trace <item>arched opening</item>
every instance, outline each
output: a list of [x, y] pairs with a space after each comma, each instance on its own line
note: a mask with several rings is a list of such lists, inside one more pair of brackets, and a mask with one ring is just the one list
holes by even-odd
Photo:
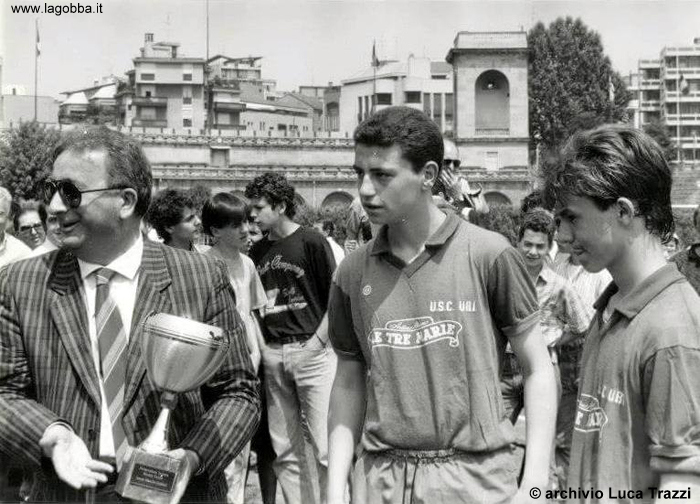
[[353, 199], [351, 195], [346, 192], [342, 191], [336, 191], [326, 196], [323, 201], [321, 205], [322, 208], [329, 208], [334, 206], [345, 207], [349, 206]]
[[496, 191], [492, 191], [484, 194], [484, 198], [489, 206], [512, 206], [512, 202], [508, 197], [501, 193]]
[[504, 74], [496, 70], [487, 70], [477, 78], [475, 85], [475, 126], [477, 135], [493, 136], [508, 135], [510, 122], [510, 97], [509, 82]]

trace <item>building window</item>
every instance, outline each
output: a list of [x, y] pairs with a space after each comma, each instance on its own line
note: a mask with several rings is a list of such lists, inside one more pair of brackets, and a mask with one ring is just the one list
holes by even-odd
[[145, 97], [149, 97], [149, 99], [152, 95], [151, 91], [145, 91]]
[[431, 97], [430, 93], [424, 93], [423, 96], [423, 110], [424, 112], [427, 116], [432, 118]]
[[379, 105], [392, 105], [392, 94], [390, 93], [377, 93], [376, 98], [376, 104]]
[[187, 105], [191, 105], [192, 103], [192, 97], [190, 96], [187, 96], [183, 97], [183, 104]]
[[364, 98], [364, 110], [365, 108], [364, 118], [368, 117], [370, 114], [370, 109], [369, 98], [370, 97], [366, 96]]
[[443, 97], [442, 93], [433, 93], [433, 118], [435, 122], [439, 125], [442, 119], [442, 97]]
[[417, 91], [409, 91], [405, 92], [405, 103], [415, 103], [413, 104], [421, 103], [421, 92]]
[[184, 73], [183, 76], [183, 81], [192, 81], [193, 77], [192, 73]]
[[155, 79], [155, 74], [151, 73], [142, 73], [141, 76], [141, 80], [148, 81], [154, 81]]
[[357, 115], [358, 123], [362, 121], [363, 119], [363, 104], [362, 97], [358, 95], [358, 111]]
[[184, 118], [183, 121], [183, 127], [192, 127], [192, 119], [188, 118]]

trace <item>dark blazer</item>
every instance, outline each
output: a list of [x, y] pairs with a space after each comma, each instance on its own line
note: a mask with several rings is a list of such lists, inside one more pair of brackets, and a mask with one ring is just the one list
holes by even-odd
[[[51, 461], [42, 456], [38, 441], [47, 427], [56, 420], [68, 423], [85, 443], [93, 457], [98, 457], [101, 402], [98, 378], [91, 353], [83, 286], [77, 260], [71, 252], [63, 250], [11, 264], [0, 271], [0, 451], [12, 460], [32, 467], [36, 471], [31, 500], [92, 502], [95, 491], [75, 491], [57, 479]], [[184, 316], [229, 330], [231, 343], [228, 355], [218, 372], [201, 389], [180, 395], [171, 419], [169, 434], [170, 446], [191, 449], [198, 453], [204, 467], [204, 474], [192, 480], [184, 500], [224, 501], [226, 491], [223, 470], [251, 437], [259, 421], [260, 407], [258, 384], [247, 350], [244, 327], [236, 310], [234, 294], [224, 265], [199, 254], [181, 251], [145, 240], [129, 343], [123, 423], [130, 445], [138, 445], [148, 435], [160, 411], [159, 392], [146, 374], [139, 343], [144, 318], [151, 312], [165, 312]]]

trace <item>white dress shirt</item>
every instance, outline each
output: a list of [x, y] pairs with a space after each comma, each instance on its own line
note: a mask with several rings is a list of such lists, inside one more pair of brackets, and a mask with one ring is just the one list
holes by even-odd
[[[100, 359], [95, 320], [96, 277], [92, 273], [104, 267], [118, 273], [111, 280], [109, 285], [110, 293], [116, 304], [120, 314], [128, 341], [130, 336], [131, 322], [136, 299], [140, 265], [143, 253], [143, 240], [140, 234], [134, 244], [124, 253], [105, 266], [91, 263], [78, 259], [79, 266], [84, 289], [91, 349], [96, 372], [100, 378]], [[101, 408], [99, 456], [115, 457], [115, 451], [110, 417], [102, 379], [99, 380], [99, 385], [102, 402]]]

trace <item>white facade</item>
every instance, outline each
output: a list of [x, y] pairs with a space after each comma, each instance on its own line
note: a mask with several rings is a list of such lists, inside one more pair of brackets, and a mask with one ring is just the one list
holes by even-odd
[[450, 66], [443, 62], [432, 62], [428, 59], [415, 57], [411, 55], [406, 62], [390, 61], [380, 62], [379, 67], [366, 69], [356, 76], [342, 81], [341, 85], [339, 115], [340, 131], [351, 135], [358, 124], [372, 113], [392, 105], [404, 105], [425, 111], [440, 127], [441, 131], [451, 131], [453, 127], [452, 105], [453, 93], [452, 71]]

